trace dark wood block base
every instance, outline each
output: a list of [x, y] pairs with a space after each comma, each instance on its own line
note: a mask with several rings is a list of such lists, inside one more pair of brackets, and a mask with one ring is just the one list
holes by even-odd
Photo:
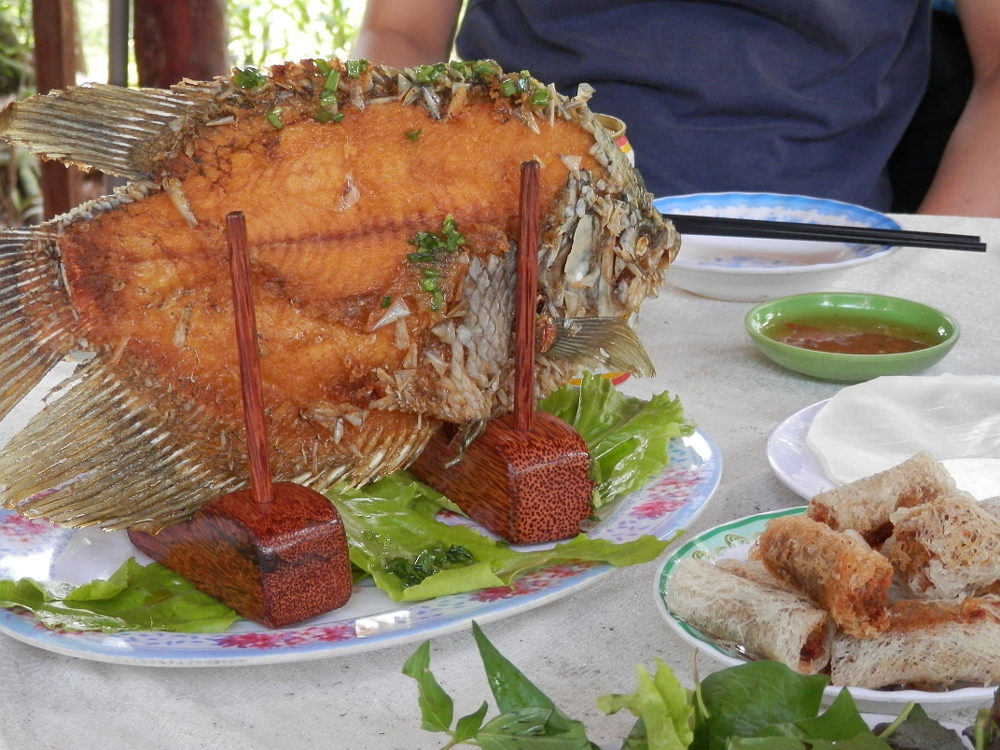
[[546, 413], [534, 413], [531, 430], [515, 430], [513, 415], [502, 416], [492, 421], [484, 433], [469, 446], [462, 460], [448, 469], [444, 465], [457, 455], [451, 440], [456, 430], [446, 425], [434, 436], [419, 458], [408, 468], [420, 479], [449, 497], [474, 520], [490, 531], [515, 544], [534, 544], [570, 538], [580, 533], [580, 523], [590, 515], [593, 483], [589, 476], [590, 458], [586, 445], [578, 433], [563, 421]]
[[254, 502], [250, 489], [229, 494], [207, 503], [190, 520], [167, 527], [154, 534], [130, 529], [129, 538], [142, 552], [190, 580], [198, 589], [216, 598], [246, 618], [272, 628], [288, 626], [345, 605], [352, 593], [352, 576], [345, 529], [336, 509], [327, 497], [293, 482], [273, 484], [273, 500], [263, 503]]

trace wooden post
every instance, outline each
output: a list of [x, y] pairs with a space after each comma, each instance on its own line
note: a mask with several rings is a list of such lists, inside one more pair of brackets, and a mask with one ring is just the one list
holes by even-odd
[[[35, 42], [35, 70], [38, 93], [43, 93], [75, 84], [76, 65], [76, 27], [73, 0], [33, 0], [32, 5]], [[41, 178], [44, 214], [47, 219], [67, 211], [81, 202], [83, 175], [78, 169], [52, 161], [42, 162]]]
[[133, 36], [140, 87], [165, 88], [178, 83], [184, 78], [204, 81], [230, 72], [225, 19], [225, 0], [134, 0], [134, 17]]

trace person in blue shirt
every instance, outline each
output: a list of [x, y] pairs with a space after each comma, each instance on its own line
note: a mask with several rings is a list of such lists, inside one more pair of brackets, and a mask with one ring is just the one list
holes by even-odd
[[[525, 70], [569, 94], [583, 81], [597, 89], [590, 107], [624, 119], [646, 187], [657, 196], [731, 190], [795, 193], [842, 200], [885, 211], [894, 209], [889, 163], [916, 113], [930, 78], [931, 0], [534, 0], [469, 0], [462, 13], [463, 0], [369, 0], [352, 56], [401, 67], [448, 60], [454, 47], [463, 59], [495, 58], [505, 70]], [[933, 179], [918, 201], [921, 212], [958, 215], [1000, 216], [1000, 90], [1000, 3], [995, 0], [956, 0], [973, 73], [971, 89], [941, 156], [932, 158]]]

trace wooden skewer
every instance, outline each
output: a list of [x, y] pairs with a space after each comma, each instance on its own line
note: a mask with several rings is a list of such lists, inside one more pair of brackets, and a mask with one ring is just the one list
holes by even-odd
[[283, 627], [342, 606], [350, 599], [353, 585], [346, 531], [334, 504], [316, 491], [292, 482], [272, 482], [270, 467], [245, 218], [243, 212], [231, 212], [225, 217], [230, 263], [251, 487], [219, 496], [205, 503], [190, 519], [171, 525], [154, 534], [131, 528], [128, 535], [134, 545], [155, 560], [188, 578], [196, 587], [235, 609], [241, 615], [269, 627]]
[[532, 161], [521, 164], [520, 228], [516, 259], [513, 336], [514, 371], [513, 410], [492, 420], [481, 435], [466, 447], [460, 461], [456, 454], [455, 431], [446, 425], [433, 436], [418, 459], [409, 468], [418, 478], [449, 497], [473, 519], [490, 531], [515, 544], [536, 544], [569, 538], [580, 533], [580, 523], [590, 515], [593, 484], [590, 474], [590, 458], [586, 443], [570, 425], [549, 414], [535, 411], [535, 336], [538, 276], [539, 163]]
[[250, 265], [245, 217], [242, 211], [230, 212], [226, 217], [227, 238], [230, 256], [230, 268], [233, 292], [237, 344], [241, 377], [241, 385], [250, 469], [252, 494], [254, 501], [258, 503], [268, 503], [274, 498], [265, 421], [256, 323], [250, 276]]
[[520, 224], [516, 269], [514, 320], [514, 428], [520, 431], [530, 431], [533, 427], [535, 374], [534, 370], [537, 291], [537, 251], [538, 247], [537, 232], [539, 212], [539, 164], [535, 161], [527, 161], [521, 165]]

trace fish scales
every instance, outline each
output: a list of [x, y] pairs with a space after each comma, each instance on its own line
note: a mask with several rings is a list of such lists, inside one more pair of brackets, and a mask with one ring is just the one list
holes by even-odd
[[160, 90], [87, 85], [15, 103], [0, 114], [0, 136], [42, 156], [127, 177], [127, 186], [33, 229], [9, 231], [0, 237], [0, 343], [0, 417], [7, 413], [60, 361], [71, 354], [82, 361], [56, 397], [0, 452], [0, 498], [5, 506], [66, 525], [156, 529], [188, 517], [207, 499], [247, 486], [248, 475], [224, 221], [227, 212], [242, 211], [247, 219], [267, 427], [274, 477], [323, 489], [343, 480], [357, 485], [409, 464], [443, 420], [475, 427], [512, 408], [511, 305], [521, 162], [541, 162], [539, 320], [588, 319], [587, 336], [535, 359], [539, 397], [566, 383], [582, 362], [601, 364], [617, 350], [630, 370], [647, 371], [649, 362], [628, 324], [644, 298], [655, 295], [680, 244], [672, 226], [658, 215], [638, 176], [588, 109], [589, 87], [568, 99], [524, 74], [506, 74], [491, 62], [431, 66], [414, 70], [308, 60]]

